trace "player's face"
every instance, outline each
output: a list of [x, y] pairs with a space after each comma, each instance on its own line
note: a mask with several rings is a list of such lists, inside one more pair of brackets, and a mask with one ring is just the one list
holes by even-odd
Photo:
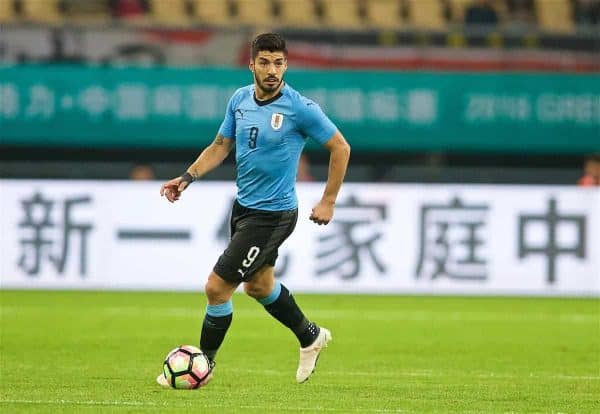
[[283, 80], [283, 76], [287, 68], [287, 61], [282, 51], [280, 52], [260, 51], [254, 60], [250, 62], [249, 69], [253, 72], [256, 86], [261, 89], [262, 92], [268, 94], [277, 91]]

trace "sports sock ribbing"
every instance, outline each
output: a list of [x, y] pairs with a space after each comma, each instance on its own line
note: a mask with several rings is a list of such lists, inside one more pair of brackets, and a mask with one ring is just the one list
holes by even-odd
[[273, 317], [291, 330], [295, 334], [303, 348], [313, 343], [319, 334], [319, 327], [305, 317], [287, 288], [278, 281], [275, 281], [275, 285], [272, 292], [267, 297], [258, 300]]
[[224, 339], [232, 320], [233, 312], [233, 308], [232, 301], [230, 300], [222, 304], [216, 305], [207, 305], [206, 312], [202, 327], [200, 342], [200, 348], [210, 360], [214, 360], [216, 354]]

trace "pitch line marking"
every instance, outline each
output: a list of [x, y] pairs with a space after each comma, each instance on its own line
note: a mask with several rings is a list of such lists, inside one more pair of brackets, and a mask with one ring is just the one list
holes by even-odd
[[[85, 401], [65, 400], [37, 400], [15, 399], [2, 399], [0, 403], [9, 404], [54, 405], [81, 405], [104, 406], [125, 406], [148, 407], [169, 407], [176, 408], [176, 405], [165, 403], [142, 402], [136, 401], [107, 401], [89, 400]], [[260, 410], [273, 409], [284, 411], [315, 412], [341, 412], [378, 413], [391, 414], [395, 413], [402, 414], [413, 414], [417, 412], [411, 410], [395, 409], [381, 409], [357, 408], [353, 409], [343, 408], [319, 407], [297, 407], [281, 406], [273, 407], [254, 405], [240, 405], [235, 408]], [[225, 408], [228, 406], [212, 404], [203, 404], [204, 408]]]
[[[409, 371], [387, 372], [360, 372], [338, 371], [319, 371], [319, 374], [334, 376], [376, 377], [382, 377], [391, 378], [407, 376], [412, 377], [439, 377], [456, 376], [457, 374], [449, 372], [448, 373], [428, 371]], [[458, 376], [468, 376], [480, 378], [515, 379], [524, 378], [539, 378], [573, 380], [600, 380], [600, 376], [586, 375], [580, 376], [574, 375], [552, 374], [537, 374], [531, 373], [527, 375], [515, 375], [490, 372], [467, 372]], [[239, 369], [233, 368], [228, 371], [259, 374], [287, 376], [288, 374], [284, 372], [275, 370], [244, 369]]]

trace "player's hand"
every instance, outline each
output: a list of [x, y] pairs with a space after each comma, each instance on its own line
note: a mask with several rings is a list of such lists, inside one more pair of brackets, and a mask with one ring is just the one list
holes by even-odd
[[309, 218], [310, 220], [319, 225], [327, 225], [331, 221], [333, 217], [334, 207], [334, 203], [322, 200], [312, 209], [312, 212]]
[[165, 196], [168, 201], [172, 203], [176, 201], [181, 197], [181, 193], [188, 187], [189, 183], [190, 182], [182, 180], [182, 177], [176, 177], [165, 183], [161, 187], [160, 192], [161, 196]]

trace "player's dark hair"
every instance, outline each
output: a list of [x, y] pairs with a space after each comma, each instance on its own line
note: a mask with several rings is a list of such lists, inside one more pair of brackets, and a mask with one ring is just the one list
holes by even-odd
[[588, 154], [590, 155], [586, 156], [586, 161], [591, 162], [595, 162], [600, 163], [600, 153], [594, 153], [592, 154]]
[[251, 51], [252, 55], [252, 59], [254, 60], [260, 51], [279, 52], [283, 52], [284, 56], [287, 58], [288, 53], [285, 40], [280, 35], [273, 33], [264, 33], [255, 37], [252, 43]]

